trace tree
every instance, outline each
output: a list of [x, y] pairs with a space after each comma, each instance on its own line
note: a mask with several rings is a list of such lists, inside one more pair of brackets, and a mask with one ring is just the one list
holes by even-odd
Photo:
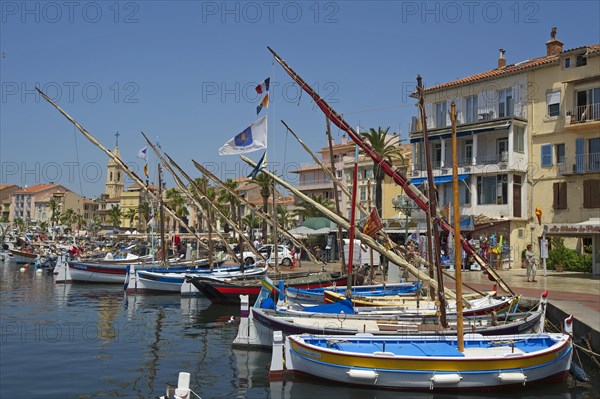
[[19, 233], [22, 233], [25, 228], [25, 223], [23, 219], [21, 218], [16, 218], [14, 221], [14, 223], [17, 227], [19, 231]]
[[48, 200], [47, 206], [49, 209], [51, 213], [50, 222], [51, 220], [51, 226], [54, 227], [56, 221], [57, 222], [58, 221], [59, 209], [61, 204], [60, 203], [56, 198], [53, 197]]
[[289, 229], [294, 219], [292, 215], [288, 212], [286, 208], [280, 205], [278, 206], [277, 207], [277, 218], [278, 226], [280, 226], [284, 229]]
[[86, 224], [85, 218], [80, 214], [74, 214], [72, 220], [75, 225], [76, 223], [77, 229], [77, 230], [81, 230]]
[[75, 211], [71, 208], [67, 208], [60, 216], [60, 220], [62, 224], [66, 225], [70, 228], [71, 228], [74, 221]]
[[129, 220], [129, 227], [131, 228], [135, 227], [133, 225], [134, 220], [137, 220], [138, 218], [138, 209], [134, 208], [129, 208], [124, 214], [123, 216], [127, 219]]
[[[272, 181], [270, 177], [266, 174], [262, 172], [252, 181], [260, 187], [260, 193], [263, 200], [263, 212], [268, 215], [268, 201], [271, 194], [271, 189]], [[267, 224], [266, 220], [263, 220], [262, 225], [262, 236], [265, 240], [267, 236]]]
[[90, 223], [89, 228], [92, 233], [96, 233], [99, 231], [102, 224], [102, 221], [99, 215], [94, 215], [91, 222]]
[[[186, 217], [189, 213], [186, 206], [186, 200], [177, 188], [168, 189], [166, 193], [167, 203], [174, 211], [176, 215], [180, 217]], [[174, 220], [173, 229], [176, 233], [177, 229], [177, 222], [178, 221]]]
[[150, 206], [147, 202], [141, 202], [138, 208], [138, 213], [141, 218], [144, 222], [143, 228], [145, 232], [147, 230], [147, 226], [151, 213], [152, 215], [152, 210]]
[[[372, 128], [367, 132], [360, 133], [362, 134], [360, 135], [367, 139], [374, 152], [381, 158], [388, 161], [391, 164], [395, 160], [401, 160], [404, 165], [404, 158], [399, 148], [400, 141], [399, 137], [395, 134], [388, 137], [389, 127], [385, 129], [378, 127], [376, 130]], [[373, 162], [373, 172], [376, 185], [375, 188], [375, 206], [380, 216], [382, 215], [382, 184], [385, 174], [380, 164]]]
[[122, 210], [119, 205], [114, 205], [108, 212], [108, 216], [112, 225], [116, 228], [120, 228], [121, 222], [121, 218], [123, 217], [123, 213]]
[[[240, 204], [240, 200], [237, 194], [231, 192], [224, 188], [220, 188], [218, 194], [218, 200], [219, 204], [223, 205], [230, 210], [230, 219], [239, 226], [238, 204]], [[225, 183], [230, 189], [234, 190], [238, 187], [238, 183], [231, 179], [227, 179]], [[234, 229], [233, 238], [236, 238]]]
[[[323, 217], [324, 215], [316, 206], [311, 203], [303, 201], [295, 204], [297, 208], [294, 212], [295, 215], [300, 217], [304, 220], [314, 217]], [[319, 196], [312, 195], [311, 199], [318, 204], [330, 210], [335, 211], [335, 206], [334, 202], [328, 199], [324, 199], [323, 197]]]

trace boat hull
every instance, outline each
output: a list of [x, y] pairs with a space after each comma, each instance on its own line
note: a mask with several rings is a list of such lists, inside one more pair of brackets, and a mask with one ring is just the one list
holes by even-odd
[[[288, 370], [297, 371], [317, 377], [342, 383], [393, 389], [454, 391], [506, 389], [507, 387], [529, 385], [546, 381], [557, 381], [565, 379], [571, 364], [572, 354], [571, 340], [566, 334], [533, 334], [508, 337], [497, 336], [486, 339], [465, 339], [465, 351], [462, 355], [456, 348], [455, 341], [432, 337], [415, 340], [411, 338], [402, 340], [397, 338], [329, 336], [325, 338], [316, 336], [291, 336], [286, 339], [285, 349]], [[513, 340], [512, 345], [506, 343]]]
[[[214, 303], [240, 304], [240, 295], [248, 295], [250, 301], [255, 301], [261, 291], [262, 285], [258, 283], [250, 285], [235, 284], [224, 282], [207, 281], [197, 280], [192, 280], [193, 283], [203, 295]], [[340, 276], [311, 281], [301, 279], [297, 281], [290, 280], [289, 285], [287, 282], [285, 286], [300, 288], [315, 288], [326, 287], [334, 284], [339, 285], [343, 285], [347, 283], [347, 276]]]

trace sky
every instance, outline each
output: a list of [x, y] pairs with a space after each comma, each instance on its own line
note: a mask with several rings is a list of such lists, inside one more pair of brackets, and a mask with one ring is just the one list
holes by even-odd
[[[500, 48], [505, 49], [508, 64], [545, 55], [545, 42], [550, 39], [550, 29], [555, 26], [565, 49], [600, 43], [600, 1], [402, 1], [306, 1], [0, 1], [0, 183], [26, 185], [54, 182], [92, 199], [105, 191], [107, 156], [83, 137], [66, 119], [34, 92], [39, 87], [104, 145], [114, 149], [117, 133], [122, 159], [139, 173], [144, 162], [136, 156], [145, 143], [140, 131], [159, 143], [192, 177], [200, 176], [192, 164], [192, 159], [205, 165], [222, 179], [248, 175], [250, 169], [236, 155], [220, 156], [217, 149], [261, 116], [269, 114], [268, 165], [290, 182], [298, 178], [291, 172], [311, 159], [280, 122], [282, 118], [314, 151], [326, 145], [324, 115], [280, 67], [267, 49], [269, 45], [352, 125], [363, 129], [383, 127], [406, 138], [411, 117], [416, 115], [415, 100], [407, 96], [413, 91], [419, 73], [426, 87], [496, 68]], [[261, 98], [253, 88], [267, 77], [271, 78], [270, 105], [257, 116], [256, 107]], [[332, 131], [335, 142], [340, 142], [343, 134], [335, 126]], [[150, 156], [151, 177], [155, 179], [156, 157]], [[263, 153], [259, 151], [246, 155], [256, 161]]]

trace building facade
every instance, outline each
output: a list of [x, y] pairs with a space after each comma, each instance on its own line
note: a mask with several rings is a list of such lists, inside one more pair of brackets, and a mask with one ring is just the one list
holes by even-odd
[[[497, 67], [492, 70], [424, 89], [429, 144], [438, 204], [441, 209], [452, 202], [452, 166], [451, 133], [449, 111], [453, 101], [456, 105], [458, 146], [456, 160], [459, 172], [461, 218], [467, 216], [476, 221], [470, 234], [483, 247], [482, 256], [503, 237], [503, 256], [521, 262], [518, 255], [528, 242], [537, 243], [537, 237], [541, 236], [541, 227], [533, 218], [535, 207], [552, 208], [553, 190], [564, 194], [568, 188], [555, 186], [556, 180], [565, 179], [566, 159], [571, 159], [570, 172], [581, 167], [581, 175], [571, 188], [581, 187], [580, 203], [562, 215], [551, 213], [546, 217], [586, 218], [593, 210], [588, 211], [582, 202], [594, 192], [584, 180], [592, 180], [587, 173], [596, 173], [589, 168], [594, 165], [599, 126], [594, 121], [595, 95], [598, 84], [598, 67], [595, 46], [580, 48], [563, 52], [562, 43], [555, 38], [554, 29], [551, 38], [547, 43], [545, 56], [507, 65], [504, 50], [500, 51]], [[415, 185], [423, 187], [426, 182], [425, 145], [419, 117], [414, 117], [411, 125], [412, 163], [410, 178]], [[574, 67], [584, 62], [576, 58], [586, 52], [590, 66]], [[571, 118], [576, 118], [575, 126], [564, 126], [569, 110]], [[552, 163], [553, 156], [561, 160], [561, 166]]]

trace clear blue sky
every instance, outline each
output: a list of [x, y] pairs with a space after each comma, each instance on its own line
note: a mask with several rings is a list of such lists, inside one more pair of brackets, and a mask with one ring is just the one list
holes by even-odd
[[[277, 171], [293, 170], [297, 163], [308, 162], [309, 158], [279, 122], [282, 118], [315, 150], [325, 145], [324, 117], [305, 94], [298, 98], [298, 89], [271, 56], [265, 46], [270, 45], [353, 125], [390, 127], [405, 137], [410, 119], [415, 113], [414, 100], [406, 98], [421, 73], [427, 86], [495, 68], [500, 47], [506, 49], [508, 64], [545, 55], [545, 44], [554, 25], [566, 49], [600, 42], [599, 9], [598, 1], [470, 2], [313, 2], [85, 1], [79, 2], [1, 1], [0, 54], [0, 158], [1, 170], [0, 183], [33, 184], [54, 181], [90, 198], [104, 192], [106, 156], [77, 132], [70, 123], [32, 92], [37, 84], [106, 146], [114, 147], [116, 131], [120, 132], [120, 148], [123, 160], [143, 166], [135, 156], [144, 143], [139, 131], [159, 140], [164, 149], [190, 173], [197, 176], [190, 159], [205, 163], [224, 178], [247, 174], [246, 166], [235, 156], [218, 156], [218, 148], [257, 119], [255, 108], [260, 99], [252, 87], [270, 75], [272, 79], [268, 161], [278, 163]], [[334, 138], [339, 142], [341, 133], [334, 129]], [[256, 161], [260, 151], [248, 155]]]

